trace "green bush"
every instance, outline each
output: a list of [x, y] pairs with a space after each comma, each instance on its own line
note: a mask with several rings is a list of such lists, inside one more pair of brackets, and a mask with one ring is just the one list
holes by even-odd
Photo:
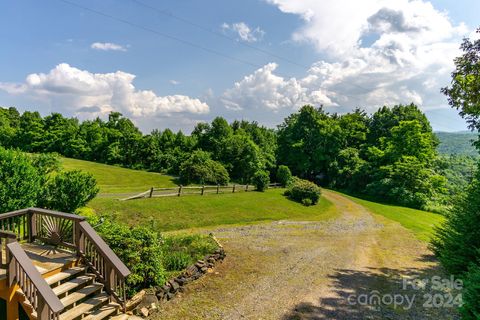
[[26, 154], [15, 150], [6, 150], [0, 147], [0, 213], [16, 210], [29, 207], [35, 206], [38, 198], [41, 193], [42, 182], [46, 177], [32, 164], [32, 158]]
[[184, 184], [196, 183], [201, 184], [215, 184], [226, 185], [229, 181], [229, 176], [227, 171], [224, 166], [220, 163], [211, 159], [209, 153], [199, 150], [193, 152], [191, 156], [180, 165], [180, 181]]
[[129, 227], [112, 221], [108, 219], [102, 222], [98, 217], [94, 216], [89, 218], [89, 222], [95, 226], [97, 231], [104, 240], [129, 269], [131, 273], [126, 280], [127, 295], [132, 296], [141, 289], [154, 286], [163, 285], [166, 279], [165, 271], [162, 262], [162, 257], [161, 238], [159, 233], [153, 231], [143, 227]]
[[289, 184], [292, 179], [292, 175], [290, 169], [289, 170], [288, 166], [282, 165], [280, 165], [277, 170], [277, 172], [276, 177], [278, 182], [284, 187], [285, 187]]
[[168, 271], [178, 271], [182, 270], [186, 268], [190, 265], [193, 264], [192, 257], [187, 252], [183, 251], [178, 251], [180, 252], [170, 252], [165, 254], [164, 259], [164, 266], [167, 272]]
[[201, 259], [202, 259], [207, 255], [213, 253], [218, 247], [218, 246], [211, 236], [199, 235], [188, 235], [181, 234], [177, 235], [166, 236], [163, 240], [162, 248], [164, 257], [164, 265], [167, 271], [179, 271]]
[[480, 297], [480, 266], [477, 264], [472, 264], [465, 278], [464, 285], [464, 289], [462, 293], [463, 303], [464, 303], [460, 310], [462, 315], [462, 319], [469, 320], [476, 320], [480, 318], [480, 303], [479, 305]]
[[78, 208], [84, 206], [98, 194], [99, 189], [96, 185], [96, 179], [89, 173], [78, 170], [73, 171], [63, 171], [54, 176], [51, 180], [46, 183], [44, 197], [39, 203], [44, 207], [65, 212], [73, 212]]
[[254, 174], [253, 179], [253, 183], [255, 186], [257, 191], [261, 191], [262, 192], [266, 190], [267, 189], [270, 182], [270, 178], [268, 172], [264, 171], [258, 171]]
[[311, 199], [309, 198], [306, 198], [302, 199], [301, 203], [305, 206], [311, 206], [313, 204]]
[[321, 189], [314, 183], [307, 180], [299, 179], [300, 178], [295, 178], [285, 193], [286, 196], [293, 200], [301, 203], [305, 205], [312, 205], [316, 204], [319, 200], [321, 193]]
[[439, 260], [448, 272], [457, 275], [461, 275], [466, 272], [471, 264], [480, 260], [480, 239], [478, 226], [480, 225], [480, 169], [476, 174], [475, 178], [467, 189], [466, 196], [459, 198], [451, 213], [447, 214], [447, 219], [441, 227], [436, 229], [435, 237], [432, 242], [432, 248]]

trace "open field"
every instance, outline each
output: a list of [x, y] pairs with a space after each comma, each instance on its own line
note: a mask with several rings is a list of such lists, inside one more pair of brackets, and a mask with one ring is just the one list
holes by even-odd
[[[193, 195], [178, 197], [131, 200], [132, 201], [119, 201], [114, 197], [110, 198], [98, 197], [89, 203], [89, 208], [95, 210], [99, 214], [112, 216], [133, 225], [139, 223], [154, 223], [159, 230], [166, 231], [229, 224], [245, 224], [263, 221], [289, 219], [315, 221], [334, 218], [338, 213], [335, 207], [323, 197], [317, 206], [307, 207], [286, 199], [282, 194], [284, 189], [271, 189], [264, 193], [254, 192], [216, 195], [212, 194], [203, 196]], [[176, 186], [172, 177], [156, 173], [128, 169], [85, 161], [66, 158], [62, 158], [62, 164], [67, 169], [79, 169], [92, 173], [97, 180], [102, 194], [117, 194], [141, 192], [148, 190], [151, 186], [160, 187]], [[428, 241], [432, 235], [433, 227], [444, 220], [443, 216], [429, 212], [392, 205], [381, 204], [345, 195], [346, 197], [367, 208], [373, 213], [378, 214], [397, 222], [414, 233], [419, 240]]]
[[112, 193], [116, 194], [125, 193], [138, 193], [143, 192], [153, 187], [165, 187], [176, 186], [174, 179], [170, 176], [164, 175], [157, 173], [135, 170], [123, 168], [115, 166], [80, 160], [68, 158], [61, 158], [61, 162], [64, 168], [68, 170], [72, 170], [77, 169], [89, 172], [96, 178], [101, 194]]
[[380, 215], [392, 220], [400, 223], [404, 227], [412, 231], [418, 239], [425, 241], [429, 241], [433, 235], [434, 227], [442, 223], [446, 219], [442, 215], [424, 211], [399, 206], [382, 204], [342, 194], [344, 196], [365, 207], [373, 213]]
[[89, 207], [95, 210], [96, 214], [102, 214], [113, 216], [118, 220], [131, 224], [145, 223], [154, 224], [160, 231], [166, 231], [220, 225], [235, 224], [249, 224], [262, 221], [291, 219], [289, 220], [309, 220], [316, 221], [334, 218], [337, 214], [335, 207], [326, 199], [322, 198], [318, 205], [307, 207], [292, 201], [282, 195], [284, 189], [271, 189], [266, 192], [248, 192], [221, 194], [212, 194], [203, 196], [195, 195], [176, 197], [169, 197], [123, 201], [111, 198], [97, 198], [89, 203]]
[[[170, 234], [206, 234], [213, 232], [226, 248], [227, 258], [214, 272], [186, 287], [186, 291], [167, 303], [161, 304], [160, 311], [152, 319], [334, 319], [458, 319], [455, 310], [442, 308], [424, 309], [422, 296], [436, 292], [403, 290], [401, 279], [414, 276], [425, 278], [444, 275], [428, 248], [426, 241], [432, 236], [433, 226], [443, 220], [443, 216], [423, 211], [371, 202], [324, 189], [321, 200], [317, 206], [306, 207], [283, 197], [284, 189], [270, 189], [265, 192], [247, 192], [169, 197], [120, 201], [113, 197], [98, 197], [81, 210], [94, 211], [131, 225], [146, 224]], [[146, 190], [152, 182], [156, 186], [167, 186], [174, 183], [165, 176], [107, 166], [67, 160], [71, 168], [81, 168], [96, 175], [102, 189], [112, 192], [129, 192], [132, 180], [138, 191]], [[409, 310], [383, 305], [376, 309], [357, 304], [351, 305], [348, 299], [351, 294], [357, 296], [375, 291], [381, 294], [395, 293], [419, 297]]]

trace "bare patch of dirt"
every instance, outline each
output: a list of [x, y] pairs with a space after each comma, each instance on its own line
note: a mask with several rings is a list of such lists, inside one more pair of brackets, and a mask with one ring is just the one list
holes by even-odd
[[[214, 272], [186, 287], [186, 291], [171, 301], [162, 305], [159, 313], [153, 319], [395, 319], [457, 319], [454, 309], [423, 307], [425, 291], [403, 289], [403, 278], [417, 276], [423, 279], [436, 275], [444, 276], [425, 244], [417, 240], [412, 234], [397, 223], [372, 214], [365, 208], [340, 195], [326, 191], [324, 195], [337, 206], [341, 216], [333, 220], [321, 222], [305, 222], [283, 221], [247, 226], [210, 229], [223, 244], [227, 253], [227, 258]], [[349, 298], [373, 292], [378, 292], [382, 295], [388, 294], [417, 295], [416, 299], [409, 310], [391, 305], [369, 305], [353, 304]]]

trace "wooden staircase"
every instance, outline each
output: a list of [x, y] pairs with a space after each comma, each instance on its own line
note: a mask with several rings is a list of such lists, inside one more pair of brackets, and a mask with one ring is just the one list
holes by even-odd
[[[96, 282], [94, 274], [87, 273], [86, 267], [73, 267], [51, 276], [44, 279], [59, 299], [65, 308], [59, 316], [59, 320], [74, 320], [78, 319], [87, 320], [101, 320], [105, 319], [120, 320], [124, 320], [128, 319], [128, 315], [120, 313], [121, 307], [118, 303], [112, 302], [109, 294], [105, 292], [103, 284]], [[37, 320], [37, 314], [21, 289], [16, 292], [20, 297], [19, 301], [32, 320]]]
[[[87, 221], [83, 216], [36, 208], [28, 208], [0, 214], [0, 268], [4, 268], [6, 272], [5, 284], [17, 293], [8, 297], [7, 318], [14, 319], [18, 310], [18, 303], [20, 303], [31, 320], [97, 320], [108, 319], [123, 320], [129, 317], [119, 312], [126, 308], [126, 288], [125, 279], [131, 272]], [[67, 270], [56, 269], [56, 273], [45, 278], [22, 247], [24, 243], [46, 245], [67, 250], [81, 265], [71, 264], [61, 266]]]

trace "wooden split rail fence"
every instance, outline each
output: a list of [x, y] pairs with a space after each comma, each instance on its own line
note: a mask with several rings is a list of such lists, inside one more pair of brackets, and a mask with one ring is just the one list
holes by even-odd
[[[255, 186], [246, 184], [246, 185], [237, 184], [224, 186], [220, 185], [186, 186], [179, 185], [178, 187], [162, 188], [158, 188], [152, 187], [151, 189], [144, 192], [121, 200], [131, 200], [145, 198], [167, 197], [189, 195], [196, 195], [217, 194], [233, 193], [253, 191], [255, 190]], [[281, 185], [277, 183], [271, 183], [268, 188], [274, 188], [281, 187]]]

